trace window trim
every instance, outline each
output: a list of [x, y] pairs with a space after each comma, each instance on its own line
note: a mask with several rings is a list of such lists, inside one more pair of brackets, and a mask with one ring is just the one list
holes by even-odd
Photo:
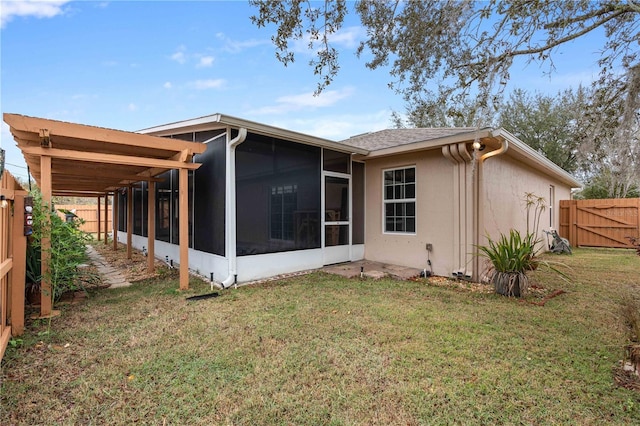
[[[382, 169], [381, 178], [381, 197], [382, 203], [381, 219], [382, 233], [388, 235], [392, 235], [413, 236], [417, 235], [418, 224], [417, 221], [418, 215], [417, 208], [418, 181], [417, 168], [416, 164], [400, 166]], [[414, 180], [415, 189], [414, 198], [408, 198], [388, 200], [385, 199], [385, 173], [390, 171], [405, 170], [408, 169], [414, 169], [415, 182]], [[409, 203], [414, 202], [414, 215], [415, 231], [386, 231], [386, 204]]]

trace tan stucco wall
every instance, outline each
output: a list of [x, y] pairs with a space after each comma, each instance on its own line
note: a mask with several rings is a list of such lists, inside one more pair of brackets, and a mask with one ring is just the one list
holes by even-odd
[[[452, 269], [453, 240], [453, 230], [452, 216], [453, 164], [438, 150], [371, 160], [366, 162], [366, 206], [365, 229], [365, 259], [418, 268], [422, 269], [427, 267], [427, 258], [426, 243], [433, 243], [433, 250], [430, 255], [435, 275], [449, 275]], [[383, 208], [382, 199], [383, 169], [406, 167], [416, 165], [416, 235], [383, 234]]]
[[[551, 185], [553, 185], [555, 190], [554, 204], [552, 208], [554, 229], [559, 229], [559, 201], [570, 199], [571, 188], [557, 180], [543, 174], [524, 163], [514, 160], [504, 155], [487, 159], [483, 165], [483, 181], [481, 198], [482, 206], [482, 223], [480, 224], [481, 244], [484, 244], [484, 236], [487, 232], [494, 237], [498, 236], [500, 232], [507, 234], [512, 227], [523, 233], [527, 231], [526, 216], [525, 193], [531, 192], [544, 198], [548, 206]], [[539, 237], [546, 239], [541, 230], [544, 229], [548, 230], [550, 225], [550, 214], [548, 207], [541, 215]], [[531, 209], [530, 217], [533, 217], [533, 209]]]
[[[424, 269], [427, 265], [426, 243], [433, 243], [433, 248], [430, 257], [435, 275], [448, 276], [459, 266], [456, 262], [454, 247], [454, 165], [442, 155], [441, 149], [424, 152], [367, 160], [366, 168], [365, 259]], [[482, 207], [480, 229], [480, 244], [486, 243], [484, 237], [487, 232], [495, 238], [500, 232], [508, 233], [511, 228], [526, 232], [526, 212], [524, 200], [526, 192], [532, 192], [545, 198], [548, 204], [550, 184], [555, 186], [555, 202], [553, 207], [554, 227], [559, 229], [559, 200], [570, 199], [570, 187], [537, 171], [529, 166], [504, 155], [487, 159], [484, 165], [481, 199]], [[388, 234], [383, 232], [383, 205], [382, 200], [383, 170], [416, 165], [416, 216], [416, 235]], [[549, 209], [541, 215], [540, 229], [549, 229]], [[467, 249], [460, 248], [468, 254], [474, 250], [470, 240]], [[546, 242], [545, 235], [540, 231], [540, 237]], [[467, 256], [469, 269], [472, 256]]]

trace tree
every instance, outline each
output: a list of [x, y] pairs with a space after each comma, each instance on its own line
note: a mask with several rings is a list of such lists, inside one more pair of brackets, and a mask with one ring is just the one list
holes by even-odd
[[[396, 0], [359, 0], [354, 3], [354, 9], [368, 33], [356, 52], [360, 56], [371, 55], [365, 66], [372, 69], [390, 65], [391, 86], [401, 93], [409, 104], [420, 105], [424, 103], [444, 104], [454, 108], [471, 96], [477, 100], [478, 108], [495, 108], [510, 77], [510, 69], [517, 57], [547, 65], [550, 73], [554, 70], [553, 57], [559, 46], [596, 31], [603, 31], [606, 37], [602, 46], [593, 46], [601, 52], [599, 63], [601, 74], [597, 82], [598, 94], [592, 101], [606, 103], [622, 100], [615, 128], [617, 142], [625, 141], [634, 118], [640, 106], [640, 60], [638, 49], [640, 18], [640, 0], [600, 0], [533, 1], [525, 0], [476, 2], [472, 0], [451, 1], [435, 0], [404, 1]], [[319, 79], [316, 94], [329, 85], [339, 70], [339, 52], [331, 46], [331, 37], [339, 31], [349, 10], [345, 0], [326, 0], [322, 2], [295, 0], [249, 0], [258, 13], [250, 18], [260, 28], [274, 23], [278, 28], [272, 40], [276, 48], [276, 57], [286, 65], [295, 60], [294, 52], [288, 47], [291, 41], [307, 39], [309, 49], [317, 53], [310, 63]]]
[[[395, 111], [392, 114], [391, 120], [394, 128], [417, 128], [440, 127], [473, 127], [480, 121], [485, 125], [492, 122], [491, 112], [484, 109], [479, 109], [476, 103], [470, 99], [465, 99], [461, 104], [454, 106], [435, 102], [432, 95], [428, 99], [415, 100], [407, 104], [405, 117]], [[489, 114], [480, 118], [481, 114]]]
[[500, 126], [508, 130], [525, 143], [546, 156], [550, 160], [565, 170], [572, 173], [578, 171], [580, 159], [579, 147], [584, 137], [584, 129], [587, 124], [584, 118], [584, 112], [587, 105], [587, 90], [580, 86], [576, 91], [569, 89], [559, 93], [554, 97], [538, 93], [532, 95], [521, 89], [516, 89], [500, 109], [498, 122]]
[[[596, 168], [585, 172], [590, 178], [606, 172], [615, 177], [612, 187], [623, 188], [611, 193], [624, 194], [640, 181], [638, 158], [638, 137], [640, 102], [640, 0], [566, 0], [562, 1], [502, 0], [477, 1], [415, 0], [357, 0], [352, 8], [368, 33], [356, 52], [359, 57], [367, 56], [366, 68], [373, 69], [390, 66], [390, 86], [403, 95], [408, 107], [408, 124], [441, 122], [464, 115], [469, 99], [473, 99], [474, 123], [478, 127], [486, 125], [501, 101], [503, 92], [509, 81], [511, 67], [518, 58], [546, 66], [549, 73], [554, 71], [554, 56], [562, 45], [595, 32], [604, 33], [602, 45], [592, 47], [599, 53], [600, 74], [585, 103], [580, 152]], [[316, 95], [328, 86], [339, 71], [339, 53], [331, 44], [331, 39], [341, 28], [349, 11], [346, 0], [328, 0], [317, 2], [297, 0], [249, 0], [258, 13], [250, 18], [259, 28], [274, 24], [277, 29], [272, 39], [276, 49], [276, 57], [287, 66], [296, 59], [289, 45], [290, 41], [307, 40], [309, 49], [317, 53], [310, 63], [319, 79]], [[445, 104], [447, 114], [429, 118], [430, 113], [439, 114]], [[574, 167], [572, 158], [566, 157], [565, 166], [570, 169]], [[404, 125], [403, 120], [396, 114], [395, 125]]]
[[605, 171], [600, 174], [594, 176], [586, 182], [583, 190], [576, 194], [576, 198], [583, 199], [598, 199], [621, 198], [636, 198], [640, 197], [640, 187], [636, 184], [632, 184], [625, 188], [622, 184], [618, 183], [618, 178], [608, 171]]

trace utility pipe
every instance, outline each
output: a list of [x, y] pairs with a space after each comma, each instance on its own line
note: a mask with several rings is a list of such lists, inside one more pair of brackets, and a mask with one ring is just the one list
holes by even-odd
[[226, 251], [229, 263], [229, 274], [227, 278], [220, 283], [222, 289], [227, 288], [233, 284], [236, 284], [237, 274], [237, 262], [236, 247], [237, 243], [236, 220], [236, 197], [235, 148], [246, 140], [247, 132], [247, 128], [239, 128], [238, 135], [233, 139], [227, 141], [226, 172], [226, 230], [227, 242]]
[[[480, 225], [484, 223], [482, 195], [483, 177], [483, 164], [486, 159], [506, 153], [509, 147], [508, 140], [502, 135], [500, 131], [492, 131], [490, 135], [497, 138], [500, 144], [498, 149], [488, 152], [479, 157], [477, 161], [477, 182], [474, 191], [476, 220], [474, 238], [474, 247], [478, 247], [480, 244]], [[480, 262], [478, 256], [474, 256], [473, 267], [475, 274], [478, 274], [475, 280], [480, 281]], [[475, 150], [476, 156], [479, 151]]]

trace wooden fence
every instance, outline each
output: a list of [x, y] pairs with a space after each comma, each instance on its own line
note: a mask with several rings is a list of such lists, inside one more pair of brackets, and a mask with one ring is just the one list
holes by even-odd
[[[98, 221], [98, 205], [60, 205], [56, 204], [55, 208], [59, 216], [63, 219], [65, 219], [65, 214], [59, 211], [62, 209], [70, 211], [74, 209], [77, 216], [85, 221], [81, 228], [83, 231], [94, 234], [98, 232], [99, 225], [101, 232], [104, 231], [104, 205], [100, 204], [100, 224]], [[108, 232], [112, 231], [112, 206], [108, 205]]]
[[630, 199], [560, 200], [560, 223], [559, 232], [561, 236], [568, 238], [572, 246], [624, 248], [633, 248], [627, 237], [640, 237], [640, 197]]
[[26, 269], [26, 238], [24, 234], [24, 199], [27, 194], [9, 172], [4, 171], [0, 183], [0, 305], [0, 360], [2, 359], [10, 337], [22, 334], [24, 329], [25, 275]]

